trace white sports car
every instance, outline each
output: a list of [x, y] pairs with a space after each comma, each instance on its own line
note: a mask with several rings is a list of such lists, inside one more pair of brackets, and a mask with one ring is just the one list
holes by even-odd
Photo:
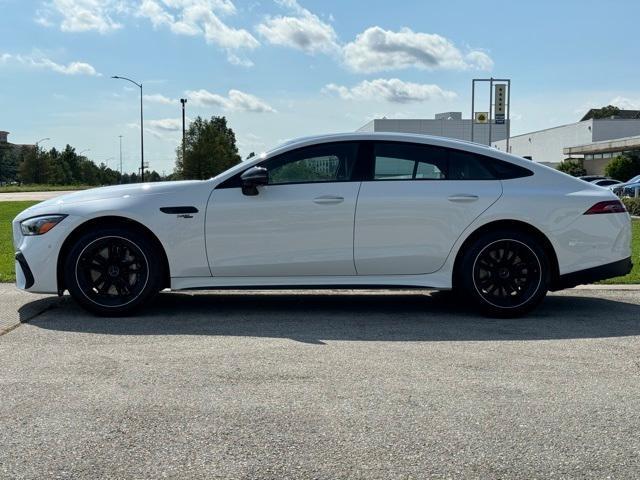
[[540, 302], [547, 292], [628, 273], [631, 268], [631, 218], [612, 192], [519, 157], [471, 143], [421, 135], [352, 133], [301, 139], [240, 164], [210, 180], [138, 184], [91, 189], [42, 202], [20, 213], [13, 222], [18, 287], [32, 292], [61, 293], [66, 290], [85, 308], [99, 315], [124, 315], [144, 304], [165, 287], [175, 290], [200, 288], [415, 287], [454, 290], [492, 316], [516, 316], [528, 311]]

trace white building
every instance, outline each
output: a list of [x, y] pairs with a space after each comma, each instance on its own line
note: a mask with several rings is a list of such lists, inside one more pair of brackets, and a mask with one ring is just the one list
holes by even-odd
[[[615, 117], [603, 119], [593, 119], [591, 110], [580, 122], [560, 126], [511, 137], [509, 141], [509, 152], [553, 167], [568, 157], [583, 159], [584, 166], [589, 174], [602, 174], [605, 166], [609, 159], [624, 151], [634, 150], [640, 147], [637, 142], [633, 142], [633, 136], [640, 136], [640, 111], [622, 110]], [[495, 148], [506, 151], [506, 138], [492, 143]], [[621, 140], [612, 144], [612, 140]]]
[[472, 119], [462, 119], [462, 112], [447, 112], [436, 114], [434, 119], [374, 119], [362, 127], [357, 131], [366, 132], [393, 132], [422, 134], [440, 136], [475, 142], [490, 145], [489, 137], [491, 129], [491, 142], [506, 139], [507, 135], [507, 124], [474, 123], [472, 140]]

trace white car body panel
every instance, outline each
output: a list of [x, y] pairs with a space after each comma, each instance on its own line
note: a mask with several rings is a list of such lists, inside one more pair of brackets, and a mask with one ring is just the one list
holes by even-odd
[[456, 240], [469, 225], [502, 195], [501, 181], [443, 181], [437, 180], [403, 181], [373, 181], [363, 182], [359, 192], [355, 224], [354, 253], [356, 268], [359, 275], [421, 274], [433, 273], [442, 267]]
[[312, 184], [270, 185], [262, 187], [258, 196], [246, 196], [237, 188], [214, 190], [207, 209], [206, 220], [207, 249], [213, 276], [255, 276], [356, 275], [353, 259], [353, 221], [358, 194], [359, 182], [328, 182]]
[[[173, 289], [296, 286], [409, 286], [451, 288], [454, 262], [464, 241], [480, 227], [499, 220], [520, 221], [535, 227], [549, 239], [557, 257], [559, 271], [562, 275], [622, 260], [631, 256], [631, 227], [629, 214], [582, 215], [595, 203], [618, 198], [609, 190], [591, 185], [536, 163], [473, 143], [419, 135], [354, 133], [309, 138], [287, 144], [239, 165], [208, 181], [168, 182], [104, 187], [66, 195], [34, 205], [17, 216], [13, 224], [15, 250], [22, 253], [34, 274], [34, 282], [27, 291], [50, 293], [58, 292], [57, 269], [58, 257], [65, 239], [83, 223], [109, 216], [122, 217], [143, 225], [156, 236], [168, 257], [171, 285]], [[534, 176], [502, 181], [379, 181], [258, 187], [261, 193], [254, 197], [243, 196], [238, 189], [215, 189], [232, 176], [281, 153], [311, 144], [340, 141], [405, 141], [460, 149], [496, 158], [530, 169]], [[58, 213], [68, 216], [44, 236], [22, 236], [19, 222], [33, 216]], [[162, 206], [193, 206], [199, 211], [186, 217], [160, 212]], [[479, 195], [479, 201], [467, 203], [450, 202], [447, 197], [460, 194]], [[345, 198], [343, 202], [317, 205], [312, 199], [326, 195]], [[25, 279], [16, 263], [18, 288], [25, 288]]]

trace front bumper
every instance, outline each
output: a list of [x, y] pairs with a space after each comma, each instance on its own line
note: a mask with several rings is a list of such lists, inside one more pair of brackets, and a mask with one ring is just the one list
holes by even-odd
[[560, 276], [558, 280], [550, 289], [553, 291], [574, 287], [583, 284], [588, 284], [607, 279], [626, 275], [632, 270], [633, 264], [630, 257], [618, 261], [566, 274]]
[[15, 253], [15, 259], [16, 263], [15, 267], [16, 275], [16, 284], [18, 288], [23, 289], [28, 289], [32, 287], [34, 283], [34, 279], [33, 274], [23, 254], [20, 251]]
[[68, 235], [82, 222], [82, 217], [68, 216], [65, 219], [44, 235], [36, 236], [23, 236], [20, 231], [19, 221], [13, 221], [14, 245], [16, 249], [15, 261], [16, 287], [35, 293], [58, 293], [58, 258], [61, 247]]

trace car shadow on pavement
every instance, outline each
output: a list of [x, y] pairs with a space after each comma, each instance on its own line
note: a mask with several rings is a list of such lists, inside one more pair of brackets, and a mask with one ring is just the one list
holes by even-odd
[[44, 329], [114, 335], [197, 335], [287, 338], [307, 343], [322, 344], [324, 340], [380, 341], [478, 341], [567, 339], [640, 336], [640, 305], [612, 299], [577, 295], [550, 295], [539, 308], [528, 316], [516, 319], [494, 319], [481, 317], [461, 301], [456, 301], [448, 293], [358, 293], [350, 292], [337, 294], [241, 293], [212, 292], [206, 294], [162, 293], [139, 316], [119, 318], [102, 318], [86, 313], [67, 297], [54, 309], [31, 320], [30, 324]]

